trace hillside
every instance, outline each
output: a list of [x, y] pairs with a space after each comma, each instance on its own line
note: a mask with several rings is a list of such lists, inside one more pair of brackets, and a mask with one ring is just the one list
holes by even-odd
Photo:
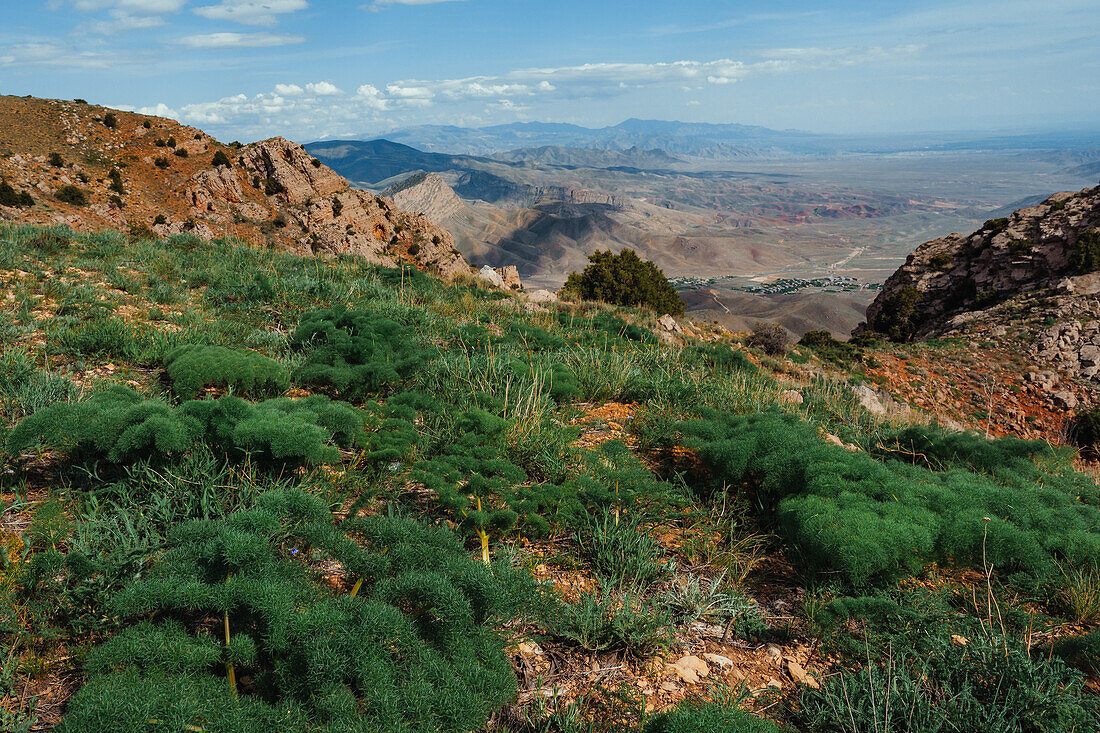
[[166, 236], [189, 231], [207, 240], [228, 235], [275, 249], [328, 256], [355, 254], [382, 265], [410, 261], [449, 278], [470, 271], [448, 234], [424, 217], [401, 211], [382, 199], [352, 188], [348, 182], [296, 144], [279, 137], [243, 146], [222, 144], [197, 129], [166, 119], [71, 102], [0, 95], [0, 177], [18, 192], [32, 196], [33, 206], [0, 206], [0, 218], [21, 223], [62, 224], [82, 232], [106, 229]]
[[[0, 682], [0, 721], [5, 729], [161, 733], [169, 720], [181, 730], [314, 732], [323, 730], [656, 733], [758, 732], [872, 730], [885, 706], [959, 730], [1095, 730], [1100, 723], [1096, 651], [1100, 643], [1100, 488], [1074, 449], [1016, 437], [1054, 429], [1059, 413], [1031, 411], [1029, 420], [964, 407], [981, 374], [1022, 372], [986, 347], [961, 340], [859, 347], [818, 337], [787, 352], [756, 336], [592, 303], [544, 302], [352, 258], [320, 258], [184, 233], [161, 237], [2, 225], [0, 239], [0, 627], [7, 661]], [[944, 389], [927, 411], [907, 404], [901, 389]], [[1017, 722], [981, 727], [1009, 711]], [[993, 440], [966, 426], [1008, 436]]]

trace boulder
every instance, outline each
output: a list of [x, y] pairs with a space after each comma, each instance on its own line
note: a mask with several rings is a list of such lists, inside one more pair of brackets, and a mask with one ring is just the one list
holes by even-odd
[[484, 265], [476, 276], [483, 281], [495, 287], [503, 289], [506, 286], [504, 280], [496, 270], [488, 265]]
[[877, 393], [872, 389], [864, 385], [859, 385], [851, 388], [852, 393], [856, 398], [861, 406], [876, 416], [885, 416], [887, 412], [886, 408], [880, 400]]

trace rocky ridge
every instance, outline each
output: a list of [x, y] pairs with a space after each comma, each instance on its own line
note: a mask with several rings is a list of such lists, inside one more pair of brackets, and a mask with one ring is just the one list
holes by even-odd
[[[224, 145], [201, 131], [168, 119], [93, 106], [83, 102], [0, 96], [0, 177], [18, 193], [30, 193], [33, 206], [0, 206], [0, 219], [23, 223], [66, 225], [80, 231], [114, 230], [163, 236], [189, 232], [207, 240], [230, 235], [258, 245], [322, 256], [357, 255], [387, 267], [406, 261], [448, 279], [471, 273], [468, 264], [455, 247], [451, 235], [420, 213], [408, 213], [390, 201], [356, 189], [297, 144], [279, 137], [244, 145]], [[83, 191], [84, 202], [66, 200], [65, 186]]]

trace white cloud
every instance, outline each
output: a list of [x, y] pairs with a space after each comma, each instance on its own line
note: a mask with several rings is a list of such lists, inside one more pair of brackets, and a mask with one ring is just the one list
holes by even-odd
[[115, 104], [109, 104], [108, 106], [119, 110], [135, 112], [146, 115], [150, 115], [178, 119], [180, 115], [178, 111], [164, 103], [159, 103], [152, 106], [147, 106], [135, 107], [131, 105]]
[[[91, 12], [108, 9], [115, 9], [132, 13], [146, 15], [164, 14], [178, 12], [187, 0], [76, 0], [72, 3], [77, 9], [86, 12]], [[55, 7], [59, 4], [55, 3]]]
[[308, 7], [307, 0], [221, 0], [219, 4], [197, 7], [193, 12], [208, 19], [230, 21], [244, 24], [270, 26], [275, 24], [278, 15], [302, 10]]
[[305, 89], [310, 94], [317, 96], [333, 96], [342, 94], [344, 92], [331, 83], [326, 81], [307, 84]]
[[107, 21], [97, 21], [90, 23], [87, 27], [90, 32], [102, 35], [113, 35], [117, 33], [136, 30], [144, 30], [161, 26], [166, 23], [162, 17], [154, 15], [135, 15], [123, 10], [112, 9], [109, 13], [111, 20]]
[[295, 84], [280, 84], [275, 84], [274, 89], [275, 93], [281, 96], [288, 97], [301, 96], [304, 92], [303, 88]]
[[275, 34], [267, 32], [247, 33], [225, 32], [212, 33], [187, 36], [174, 39], [173, 43], [191, 48], [208, 49], [243, 48], [263, 48], [302, 43], [306, 40], [304, 36], [288, 34]]
[[[704, 61], [685, 60], [659, 63], [594, 63], [570, 66], [517, 69], [501, 74], [452, 79], [406, 79], [380, 84], [364, 83], [347, 95], [329, 80], [305, 84], [277, 83], [271, 92], [249, 96], [243, 94], [180, 108], [183, 120], [196, 124], [232, 126], [234, 136], [282, 134], [313, 139], [360, 134], [374, 124], [377, 129], [432, 119], [460, 125], [459, 120], [491, 120], [503, 114], [521, 117], [536, 104], [553, 105], [591, 96], [605, 99], [637, 90], [664, 88], [689, 91], [693, 105], [699, 104], [698, 95], [710, 89], [712, 95], [742, 79], [904, 59], [919, 50], [915, 45], [895, 48], [777, 49], [765, 57], [747, 60], [719, 59]], [[433, 118], [428, 109], [438, 109]]]
[[415, 6], [424, 5], [439, 4], [445, 2], [463, 1], [461, 0], [376, 0], [372, 4], [360, 6], [365, 10], [378, 11], [394, 5]]
[[129, 55], [110, 50], [78, 50], [54, 40], [43, 40], [0, 46], [0, 66], [11, 67], [37, 67], [92, 70], [99, 70], [128, 65], [134, 61]]

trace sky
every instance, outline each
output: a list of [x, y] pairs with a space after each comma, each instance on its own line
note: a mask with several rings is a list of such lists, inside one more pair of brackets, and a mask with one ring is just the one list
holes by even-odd
[[828, 133], [1100, 129], [1100, 0], [954, 0], [949, 2], [836, 0], [830, 3], [774, 0], [683, 0], [603, 2], [599, 0], [53, 0], [0, 0], [0, 93], [71, 99], [169, 116], [200, 127], [222, 139], [248, 141], [279, 134], [300, 141], [337, 137], [369, 137], [416, 124], [480, 126], [521, 121], [565, 122], [596, 127], [637, 118], [747, 124]]

